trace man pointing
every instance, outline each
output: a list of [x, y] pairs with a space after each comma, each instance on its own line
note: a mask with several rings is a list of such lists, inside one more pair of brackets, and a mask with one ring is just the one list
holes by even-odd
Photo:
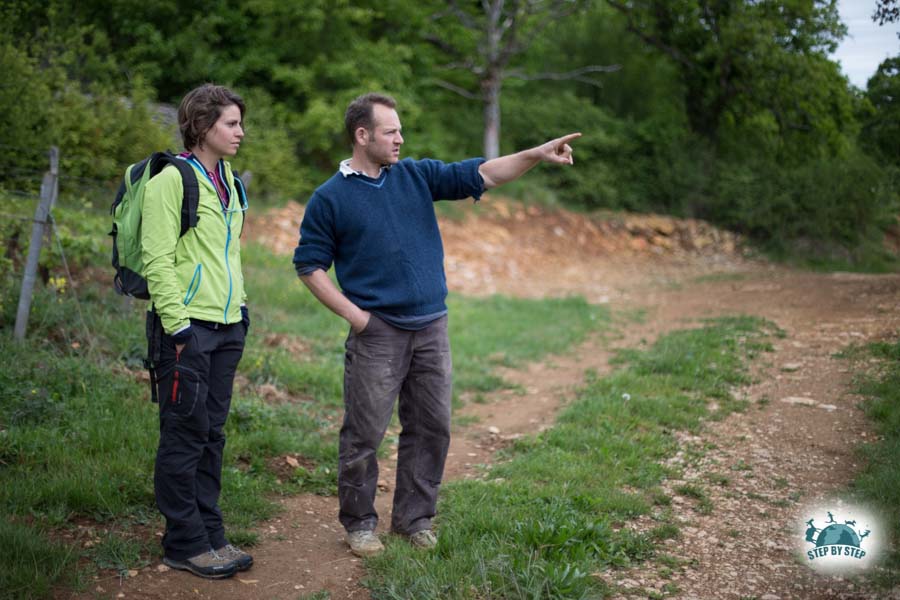
[[[319, 301], [351, 325], [346, 344], [344, 387], [345, 414], [339, 440], [339, 515], [352, 553], [363, 557], [384, 549], [375, 532], [378, 519], [374, 504], [378, 475], [376, 452], [389, 424], [395, 399], [399, 397], [400, 437], [391, 529], [419, 548], [432, 548], [438, 542], [431, 525], [450, 440], [451, 358], [447, 327], [446, 287], [442, 243], [433, 205], [436, 200], [479, 199], [484, 191], [513, 180], [540, 162], [568, 165], [573, 163], [570, 142], [582, 134], [576, 132], [521, 152], [486, 161], [478, 158], [448, 164], [434, 159], [400, 160], [400, 148], [404, 141], [394, 99], [372, 92], [355, 99], [346, 110], [345, 126], [352, 143], [352, 157], [341, 162], [339, 171], [314, 192], [306, 208], [293, 261], [300, 278]], [[340, 291], [326, 273], [333, 263]]]

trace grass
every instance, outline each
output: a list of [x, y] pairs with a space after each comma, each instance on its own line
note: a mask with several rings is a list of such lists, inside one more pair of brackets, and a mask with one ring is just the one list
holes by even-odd
[[760, 249], [763, 255], [774, 261], [782, 262], [788, 265], [820, 272], [893, 273], [900, 267], [900, 259], [884, 247], [882, 235], [873, 235], [859, 242], [855, 248], [849, 249], [838, 243], [823, 241], [813, 244], [807, 243], [795, 243], [780, 241], [763, 245]]
[[609, 322], [609, 311], [604, 307], [590, 305], [580, 297], [535, 301], [497, 296], [481, 299], [474, 299], [451, 295], [448, 305], [451, 315], [449, 328], [454, 354], [454, 387], [457, 394], [467, 391], [485, 392], [508, 386], [493, 373], [494, 366], [513, 367], [549, 354], [562, 353], [577, 346], [584, 338], [586, 332], [598, 329]]
[[703, 514], [712, 514], [713, 506], [708, 494], [702, 487], [694, 484], [687, 484], [676, 487], [675, 490], [680, 495], [691, 498], [697, 501], [697, 510]]
[[[819, 272], [829, 272], [880, 273], [884, 274], [897, 272], [900, 262], [896, 256], [875, 244], [864, 244], [861, 252], [855, 253], [859, 256], [850, 260], [846, 259], [830, 259], [812, 258], [799, 262], [800, 266]], [[794, 264], [798, 261], [789, 260], [787, 264]]]
[[315, 593], [307, 594], [303, 594], [299, 596], [299, 600], [329, 600], [331, 596], [329, 592], [325, 591], [320, 591]]
[[730, 485], [731, 479], [727, 476], [722, 474], [710, 472], [705, 477], [713, 484], [722, 487], [726, 487]]
[[[146, 345], [143, 335], [144, 302], [127, 303], [112, 293], [105, 247], [67, 246], [68, 262], [78, 278], [56, 290], [37, 285], [26, 343], [16, 343], [10, 338], [18, 294], [16, 277], [0, 277], [0, 347], [5, 362], [0, 374], [0, 515], [0, 590], [14, 590], [13, 597], [48, 597], [53, 586], [77, 587], [99, 568], [122, 572], [142, 566], [160, 553], [155, 533], [163, 524], [154, 507], [152, 472], [158, 432], [157, 407], [149, 402], [147, 383], [139, 378]], [[224, 461], [222, 507], [232, 540], [246, 546], [256, 542], [255, 525], [277, 512], [277, 496], [302, 492], [335, 494], [338, 430], [342, 411], [341, 388], [346, 324], [321, 306], [300, 284], [287, 257], [278, 257], [251, 243], [244, 250], [244, 267], [249, 289], [252, 324], [226, 431], [228, 442]], [[492, 372], [496, 365], [512, 366], [575, 346], [593, 330], [608, 326], [609, 312], [576, 298], [552, 300], [476, 299], [454, 296], [450, 301], [457, 392], [475, 395], [508, 385]], [[64, 240], [81, 240], [109, 228], [106, 216], [92, 221], [80, 213]], [[100, 541], [88, 548], [50, 543], [75, 533], [77, 521]], [[278, 458], [288, 454], [301, 457], [301, 467], [288, 468]], [[45, 261], [57, 277], [59, 264], [51, 253]], [[144, 537], [123, 534], [131, 530], [142, 532]]]
[[748, 276], [746, 273], [722, 272], [717, 272], [699, 276], [694, 278], [693, 282], [698, 284], [705, 283], [734, 282], [745, 280]]
[[[653, 513], [659, 502], [659, 483], [670, 474], [662, 462], [679, 449], [673, 430], [698, 430], [704, 420], [714, 417], [706, 409], [708, 398], [720, 400], [720, 413], [743, 408], [743, 403], [731, 399], [730, 388], [747, 382], [746, 360], [768, 346], [765, 337], [775, 329], [764, 321], [748, 318], [710, 320], [700, 329], [676, 332], [664, 337], [646, 351], [627, 351], [619, 359], [623, 367], [608, 377], [591, 381], [573, 404], [564, 410], [553, 428], [537, 436], [520, 439], [481, 481], [454, 482], [445, 486], [439, 511], [440, 542], [435, 552], [418, 554], [403, 542], [391, 541], [383, 554], [368, 561], [371, 577], [369, 582], [374, 598], [593, 598], [612, 593], [593, 573], [608, 567], [625, 566], [651, 558], [659, 541], [679, 535], [667, 509]], [[630, 518], [650, 513], [660, 524], [647, 532], [635, 532], [626, 526]], [[699, 488], [690, 492], [702, 500], [707, 495]]]
[[[858, 392], [866, 398], [863, 405], [867, 415], [873, 422], [878, 438], [874, 443], [859, 445], [866, 466], [853, 483], [854, 493], [862, 500], [873, 503], [890, 527], [885, 537], [900, 541], [900, 464], [897, 459], [900, 455], [900, 341], [875, 343], [868, 346], [869, 357], [873, 356], [882, 360], [879, 371], [863, 375], [858, 382]], [[888, 550], [880, 571], [875, 576], [875, 580], [887, 589], [900, 584], [900, 551], [896, 545]]]
[[76, 550], [72, 547], [52, 542], [41, 528], [0, 518], [0, 598], [14, 598], [26, 600], [50, 597], [54, 586], [73, 583], [71, 570], [77, 558]]
[[123, 533], [107, 532], [101, 538], [98, 544], [92, 546], [88, 554], [99, 568], [114, 570], [121, 576], [126, 577], [129, 570], [141, 568], [149, 564], [148, 556], [151, 550], [148, 546], [150, 541], [134, 536]]

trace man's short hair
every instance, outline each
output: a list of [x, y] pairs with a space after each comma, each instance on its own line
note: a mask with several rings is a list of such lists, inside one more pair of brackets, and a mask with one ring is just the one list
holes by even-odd
[[346, 111], [345, 116], [345, 125], [346, 131], [351, 141], [351, 145], [355, 145], [355, 132], [360, 126], [371, 132], [375, 126], [373, 114], [373, 108], [375, 104], [380, 104], [392, 109], [396, 108], [396, 101], [390, 96], [378, 93], [368, 93], [358, 97], [351, 102]]
[[185, 150], [191, 150], [202, 143], [206, 135], [219, 119], [224, 108], [235, 104], [239, 109], [243, 120], [245, 109], [245, 105], [241, 97], [226, 87], [207, 83], [188, 92], [181, 101], [178, 111], [178, 122]]

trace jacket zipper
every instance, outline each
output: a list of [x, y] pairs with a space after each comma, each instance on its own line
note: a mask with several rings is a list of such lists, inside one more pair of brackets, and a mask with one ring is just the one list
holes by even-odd
[[[231, 227], [233, 212], [222, 206], [223, 218], [226, 228], [226, 242], [224, 254], [226, 269], [228, 276], [228, 294], [224, 311], [224, 323], [228, 325], [228, 311], [233, 293], [233, 280], [228, 253], [232, 237], [231, 231]], [[201, 163], [194, 156], [187, 159], [206, 179], [212, 186], [218, 197], [218, 190], [214, 182]], [[230, 197], [230, 201], [235, 201], [240, 202], [240, 196], [232, 185]], [[227, 185], [227, 180], [221, 162], [218, 166], [223, 185]]]
[[233, 279], [229, 259], [229, 249], [232, 237], [231, 232], [231, 223], [233, 215], [233, 211], [225, 215], [224, 214], [227, 234], [224, 255], [229, 286], [228, 295], [224, 312], [224, 322], [228, 325], [228, 311], [233, 292]]

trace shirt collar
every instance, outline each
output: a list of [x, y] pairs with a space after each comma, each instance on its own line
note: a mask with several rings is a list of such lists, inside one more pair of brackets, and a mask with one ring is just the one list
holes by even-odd
[[[345, 179], [346, 178], [352, 175], [363, 176], [369, 177], [364, 172], [355, 170], [350, 166], [351, 158], [348, 158], [340, 162], [339, 167], [339, 171]], [[383, 165], [379, 173], [379, 176], [385, 171], [390, 169], [390, 165]]]

